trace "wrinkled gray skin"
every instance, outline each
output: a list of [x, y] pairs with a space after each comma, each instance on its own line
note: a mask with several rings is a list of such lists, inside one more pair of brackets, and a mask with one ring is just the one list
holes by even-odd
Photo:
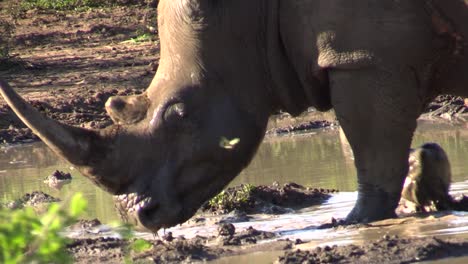
[[[322, 110], [334, 108], [355, 155], [359, 187], [358, 201], [346, 220], [364, 222], [393, 217], [408, 168], [408, 153], [417, 118], [428, 102], [438, 94], [447, 93], [468, 96], [468, 56], [464, 55], [468, 33], [468, 15], [466, 3], [461, 0], [408, 0], [404, 1], [384, 0], [161, 0], [158, 7], [161, 48], [160, 66], [145, 95], [150, 102], [141, 110], [147, 114], [120, 123], [99, 131], [70, 127], [43, 117], [20, 99], [5, 82], [0, 83], [2, 94], [26, 124], [56, 152], [71, 162], [93, 181], [118, 197], [118, 206], [127, 213], [127, 218], [154, 231], [183, 222], [193, 215], [202, 203], [217, 193], [237, 175], [250, 161], [263, 137], [268, 117], [280, 109], [297, 116], [310, 105]], [[228, 139], [240, 138], [240, 142], [231, 149], [219, 147], [222, 136]], [[110, 114], [115, 117], [132, 116], [118, 111]]]
[[402, 192], [402, 198], [415, 204], [418, 211], [448, 210], [451, 202], [451, 198], [449, 194], [449, 189], [451, 181], [451, 172], [449, 160], [444, 150], [437, 143], [426, 143], [420, 147], [411, 151], [409, 158], [409, 170], [408, 175], [405, 180]]

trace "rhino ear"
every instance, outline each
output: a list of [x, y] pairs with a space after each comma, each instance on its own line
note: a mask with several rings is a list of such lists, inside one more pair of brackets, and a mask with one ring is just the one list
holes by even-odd
[[89, 157], [91, 146], [93, 142], [100, 138], [97, 132], [76, 127], [66, 125], [45, 117], [30, 105], [11, 88], [8, 83], [0, 79], [0, 92], [8, 104], [23, 122], [45, 143], [55, 152], [69, 161], [73, 164], [80, 166], [85, 164]]

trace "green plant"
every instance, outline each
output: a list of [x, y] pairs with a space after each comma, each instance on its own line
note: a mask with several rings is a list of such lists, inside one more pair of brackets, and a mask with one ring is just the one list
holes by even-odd
[[136, 37], [131, 39], [132, 41], [136, 43], [150, 41], [152, 37], [152, 35], [147, 33], [143, 33], [145, 34], [142, 34]]
[[152, 37], [152, 35], [147, 33], [142, 33], [144, 34], [141, 34], [136, 37], [132, 38], [129, 40], [124, 41], [121, 43], [139, 43], [144, 42], [151, 41]]
[[243, 184], [238, 187], [234, 188], [229, 188], [226, 190], [224, 190], [208, 201], [209, 207], [213, 208], [224, 209], [225, 211], [229, 211], [233, 210], [237, 208], [242, 208], [249, 205], [251, 201], [251, 197], [252, 193], [255, 189], [255, 186], [248, 184]]
[[87, 203], [79, 193], [71, 197], [68, 209], [62, 204], [52, 204], [44, 215], [37, 215], [30, 206], [20, 210], [11, 210], [0, 208], [0, 263], [10, 264], [17, 263], [70, 263], [71, 259], [66, 250], [66, 245], [69, 240], [61, 235], [60, 233], [63, 228], [75, 222], [79, 215], [83, 213], [87, 205]]

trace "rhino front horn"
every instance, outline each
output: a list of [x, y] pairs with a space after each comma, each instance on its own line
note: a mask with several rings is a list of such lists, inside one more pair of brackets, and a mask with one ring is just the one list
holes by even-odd
[[23, 122], [45, 143], [57, 154], [63, 157], [73, 164], [79, 166], [85, 165], [86, 161], [89, 160], [89, 155], [92, 141], [100, 136], [94, 131], [88, 130], [63, 124], [42, 115], [15, 92], [7, 82], [0, 80], [0, 92], [8, 104]]

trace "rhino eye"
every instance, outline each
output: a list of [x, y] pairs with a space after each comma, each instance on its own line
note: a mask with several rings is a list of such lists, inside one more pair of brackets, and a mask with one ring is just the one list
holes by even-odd
[[173, 104], [168, 106], [165, 111], [164, 115], [164, 119], [167, 123], [168, 122], [179, 120], [185, 117], [186, 116], [186, 112], [185, 105], [182, 103], [175, 103]]

